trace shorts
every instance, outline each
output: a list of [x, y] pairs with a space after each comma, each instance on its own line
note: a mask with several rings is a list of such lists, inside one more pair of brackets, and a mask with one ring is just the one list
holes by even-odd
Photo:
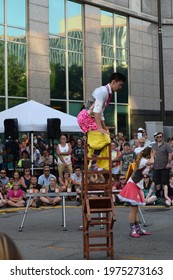
[[153, 169], [153, 180], [156, 185], [165, 185], [169, 184], [169, 177], [170, 169], [166, 169], [166, 168], [164, 169]]

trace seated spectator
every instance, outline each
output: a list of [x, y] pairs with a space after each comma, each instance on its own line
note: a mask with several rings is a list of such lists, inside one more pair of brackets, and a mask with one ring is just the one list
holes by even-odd
[[23, 207], [25, 204], [25, 200], [23, 199], [24, 195], [22, 190], [20, 189], [18, 184], [14, 184], [12, 189], [9, 191], [7, 199], [7, 205], [11, 207]]
[[56, 196], [54, 195], [56, 191], [56, 188], [58, 188], [58, 186], [56, 182], [56, 179], [52, 177], [51, 179], [50, 177], [50, 185], [48, 187], [48, 193], [52, 193], [52, 195], [50, 196], [41, 196], [40, 199], [41, 202], [47, 205], [52, 205], [54, 206], [60, 204], [61, 200], [62, 200], [61, 197]]
[[14, 181], [14, 177], [12, 176], [10, 176], [9, 179], [8, 183], [7, 183], [10, 189], [12, 189]]
[[77, 137], [76, 144], [73, 149], [72, 152], [72, 158], [74, 161], [73, 163], [75, 169], [76, 166], [80, 166], [81, 170], [83, 170], [84, 166], [84, 149], [82, 141], [79, 137], [78, 139]]
[[71, 155], [72, 151], [71, 144], [69, 143], [67, 143], [66, 135], [61, 135], [60, 140], [60, 144], [58, 144], [57, 148], [58, 162], [58, 168], [59, 176], [62, 177], [62, 175], [63, 171], [68, 170], [69, 173], [72, 174], [72, 166]]
[[8, 194], [10, 190], [10, 188], [8, 184], [7, 184], [3, 187], [2, 192], [2, 194], [4, 199], [7, 200]]
[[70, 173], [67, 171], [63, 171], [63, 176], [58, 178], [59, 185], [60, 187], [60, 191], [62, 192], [66, 192], [68, 188], [71, 188], [72, 187], [71, 183], [72, 185], [72, 180], [70, 176]]
[[88, 182], [93, 184], [96, 183], [105, 183], [105, 179], [103, 175], [104, 174], [93, 174], [89, 176], [88, 181]]
[[82, 175], [80, 167], [76, 166], [74, 170], [74, 172], [71, 176], [73, 186], [77, 194], [76, 198], [77, 204], [77, 206], [79, 206], [81, 201], [81, 194], [82, 184], [81, 186], [82, 182]]
[[173, 174], [170, 175], [169, 184], [164, 186], [164, 200], [163, 204], [167, 207], [171, 207], [169, 206], [173, 205]]
[[7, 205], [7, 201], [6, 200], [3, 196], [0, 190], [0, 208], [5, 207]]
[[6, 170], [5, 169], [1, 169], [0, 174], [0, 190], [2, 190], [3, 186], [4, 186], [8, 183], [9, 179], [10, 178], [6, 176]]
[[149, 175], [147, 174], [145, 174], [143, 178], [144, 178], [143, 187], [144, 187], [143, 190], [144, 195], [146, 204], [149, 205], [154, 204], [157, 199], [156, 195], [155, 194], [155, 185], [153, 181], [151, 180]]
[[53, 166], [53, 156], [48, 153], [50, 152], [46, 149], [44, 149], [41, 157], [39, 165], [41, 166], [45, 166], [45, 165], [49, 166]]
[[126, 178], [125, 175], [121, 174], [120, 173], [119, 180], [118, 182], [114, 182], [114, 184], [113, 189], [117, 190], [121, 190], [125, 187], [127, 180], [126, 182]]
[[30, 164], [30, 158], [28, 153], [27, 150], [23, 150], [21, 153], [21, 158], [18, 162], [17, 166], [21, 168], [23, 168], [23, 162], [22, 164], [23, 161], [28, 162], [28, 168]]
[[30, 169], [28, 168], [24, 168], [24, 173], [22, 177], [21, 175], [20, 182], [20, 189], [24, 192], [26, 193], [30, 186], [31, 174]]
[[46, 187], [46, 188], [48, 192], [48, 188], [50, 184], [50, 179], [53, 178], [56, 180], [56, 177], [52, 174], [50, 172], [50, 167], [48, 166], [44, 166], [43, 170], [43, 174], [39, 176], [38, 180], [38, 184], [41, 188], [42, 186]]
[[[17, 185], [21, 186], [21, 180], [20, 175], [18, 171], [15, 171], [13, 176], [14, 180], [14, 183], [19, 184]], [[26, 174], [25, 177], [27, 176]], [[27, 170], [29, 170], [28, 168]], [[27, 172], [27, 174], [28, 174], [28, 173]], [[27, 185], [28, 185], [28, 184], [27, 183]]]
[[[37, 176], [36, 175], [32, 175], [31, 177], [30, 184], [30, 188], [27, 190], [28, 194], [29, 192], [32, 193], [39, 193], [41, 187], [38, 184]], [[30, 202], [30, 206], [33, 207], [34, 207], [38, 208], [40, 205], [40, 201], [39, 197], [33, 197]]]

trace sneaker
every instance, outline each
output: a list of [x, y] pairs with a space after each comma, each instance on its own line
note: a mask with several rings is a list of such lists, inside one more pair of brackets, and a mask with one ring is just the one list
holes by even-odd
[[151, 235], [151, 233], [143, 229], [139, 229], [138, 231], [137, 229], [137, 234], [140, 235]]
[[83, 225], [79, 226], [78, 230], [84, 231], [83, 230]]
[[130, 232], [130, 236], [135, 238], [139, 238], [141, 236], [135, 231], [137, 230], [133, 230]]

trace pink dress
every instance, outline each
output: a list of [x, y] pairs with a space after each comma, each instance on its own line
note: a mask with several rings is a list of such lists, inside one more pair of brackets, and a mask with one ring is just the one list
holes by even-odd
[[130, 177], [127, 183], [120, 193], [120, 194], [117, 195], [120, 200], [120, 201], [127, 202], [134, 206], [143, 206], [146, 204], [144, 199], [144, 195], [142, 190], [143, 186], [143, 174], [144, 174], [148, 172], [147, 163], [148, 160], [144, 158], [142, 158], [140, 164], [138, 171], [140, 174], [141, 178], [137, 183], [133, 178], [133, 176]]

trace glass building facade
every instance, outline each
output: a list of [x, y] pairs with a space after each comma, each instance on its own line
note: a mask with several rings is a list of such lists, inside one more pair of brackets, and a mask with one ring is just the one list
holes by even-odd
[[26, 5], [26, 1], [22, 0], [15, 0], [17, 1], [9, 0], [0, 0], [0, 111], [1, 111], [14, 106], [27, 100], [27, 39], [26, 41], [27, 34]]
[[[32, 99], [41, 103], [75, 116], [77, 115], [85, 101], [95, 88], [108, 83], [109, 76], [114, 71], [119, 71], [127, 77], [127, 81], [121, 90], [114, 97], [105, 113], [107, 126], [116, 127], [115, 132], [120, 131], [127, 135], [139, 127], [143, 127], [146, 121], [160, 121], [160, 112], [159, 65], [158, 28], [157, 0], [150, 1], [146, 0], [135, 1], [129, 0], [118, 1], [106, 0], [102, 1], [68, 0], [0, 0], [0, 111], [4, 110], [23, 102]], [[162, 4], [163, 30], [163, 62], [165, 85], [165, 125], [172, 125], [172, 110], [172, 70], [173, 44], [172, 25], [173, 13], [170, 7], [173, 0], [164, 0]]]

